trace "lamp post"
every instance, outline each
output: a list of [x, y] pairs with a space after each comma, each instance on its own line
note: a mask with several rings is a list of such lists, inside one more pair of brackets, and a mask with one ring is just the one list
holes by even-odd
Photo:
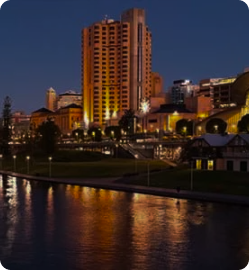
[[137, 167], [137, 163], [138, 155], [136, 153], [134, 157], [135, 157], [135, 173], [137, 173], [138, 169]]
[[48, 157], [49, 163], [49, 177], [51, 177], [51, 167], [52, 157], [50, 157], [52, 156]]
[[147, 130], [145, 128], [144, 133], [144, 141], [146, 141], [146, 136]]
[[184, 139], [186, 137], [187, 127], [185, 125], [183, 128], [184, 135]]
[[191, 176], [190, 181], [190, 187], [192, 192], [193, 188], [193, 160], [191, 160], [190, 165], [190, 178]]
[[112, 139], [114, 139], [114, 131], [112, 129], [111, 134]]
[[198, 127], [199, 133], [199, 135], [201, 135], [202, 129], [202, 127], [200, 126]]
[[149, 188], [150, 185], [150, 164], [148, 160], [147, 167], [147, 184]]
[[3, 169], [3, 156], [4, 155], [0, 154], [0, 158], [1, 170]]
[[215, 132], [216, 134], [218, 131], [218, 125], [216, 125], [214, 126]]
[[118, 158], [118, 146], [120, 145], [116, 144], [115, 146], [116, 154], [116, 158]]
[[84, 131], [84, 142], [87, 138], [87, 131]]
[[78, 142], [78, 132], [75, 133], [77, 144]]
[[93, 130], [92, 135], [93, 137], [93, 141], [95, 141], [95, 132]]
[[14, 172], [16, 172], [16, 155], [13, 155], [13, 160], [14, 168]]
[[158, 140], [159, 141], [160, 140], [159, 135], [159, 129], [157, 127], [156, 132], [156, 137]]
[[26, 156], [27, 164], [27, 174], [29, 174], [29, 164], [30, 156]]

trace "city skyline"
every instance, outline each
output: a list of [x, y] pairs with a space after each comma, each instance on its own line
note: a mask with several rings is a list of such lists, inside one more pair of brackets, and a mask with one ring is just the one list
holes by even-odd
[[[0, 69], [1, 73], [0, 88], [0, 101], [8, 94], [12, 99], [14, 110], [24, 110], [29, 113], [45, 105], [45, 91], [52, 86], [57, 92], [64, 92], [69, 89], [81, 92], [81, 30], [89, 25], [102, 20], [106, 13], [111, 19], [119, 20], [119, 16], [124, 10], [135, 7], [145, 9], [147, 25], [152, 33], [152, 70], [161, 74], [164, 80], [164, 91], [172, 84], [173, 80], [182, 79], [189, 79], [196, 83], [200, 80], [211, 77], [227, 77], [236, 75], [249, 65], [249, 57], [245, 55], [249, 40], [244, 34], [249, 17], [247, 8], [243, 2], [226, 1], [226, 6], [221, 3], [199, 3], [193, 0], [190, 5], [183, 2], [181, 6], [176, 3], [167, 3], [144, 1], [128, 1], [124, 4], [113, 1], [96, 1], [85, 5], [76, 1], [72, 3], [54, 1], [50, 3], [46, 1], [22, 2], [9, 1], [3, 5], [0, 14], [0, 34], [1, 38], [0, 49]], [[234, 20], [228, 20], [229, 14], [233, 16]], [[27, 97], [32, 101], [27, 104]], [[98, 5], [98, 9], [94, 8]]]

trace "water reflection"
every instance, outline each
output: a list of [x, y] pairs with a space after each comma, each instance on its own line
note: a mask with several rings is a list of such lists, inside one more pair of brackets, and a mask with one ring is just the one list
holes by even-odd
[[17, 213], [17, 206], [18, 202], [17, 193], [17, 182], [15, 177], [11, 177], [1, 176], [0, 183], [1, 181], [0, 189], [1, 206], [1, 219], [5, 220], [4, 224], [1, 224], [0, 228], [1, 234], [5, 236], [4, 237], [3, 241], [1, 241], [1, 254], [3, 254], [3, 256], [7, 256], [11, 254], [12, 246], [15, 239], [16, 233], [16, 226], [19, 217]]
[[163, 269], [240, 269], [244, 267], [249, 257], [249, 213], [248, 208], [198, 202], [153, 196], [66, 185], [60, 185], [10, 178], [0, 178], [0, 257], [5, 267], [12, 270], [20, 268], [31, 269]]

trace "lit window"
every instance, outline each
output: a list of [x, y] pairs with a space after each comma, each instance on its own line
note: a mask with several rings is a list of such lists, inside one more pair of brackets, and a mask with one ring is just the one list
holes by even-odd
[[196, 169], [200, 170], [201, 168], [201, 160], [196, 160]]

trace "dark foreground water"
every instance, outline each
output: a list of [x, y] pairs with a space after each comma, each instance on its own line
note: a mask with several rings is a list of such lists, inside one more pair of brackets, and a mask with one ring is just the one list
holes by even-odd
[[20, 269], [44, 269], [48, 270], [53, 269], [120, 270], [124, 269], [133, 270], [169, 269], [190, 270], [236, 270], [244, 268], [249, 259], [249, 208], [183, 200], [179, 200], [180, 204], [176, 204], [176, 199], [167, 198], [145, 195], [66, 185], [60, 185], [10, 178], [4, 180], [0, 179], [0, 259], [4, 267], [11, 270]]

